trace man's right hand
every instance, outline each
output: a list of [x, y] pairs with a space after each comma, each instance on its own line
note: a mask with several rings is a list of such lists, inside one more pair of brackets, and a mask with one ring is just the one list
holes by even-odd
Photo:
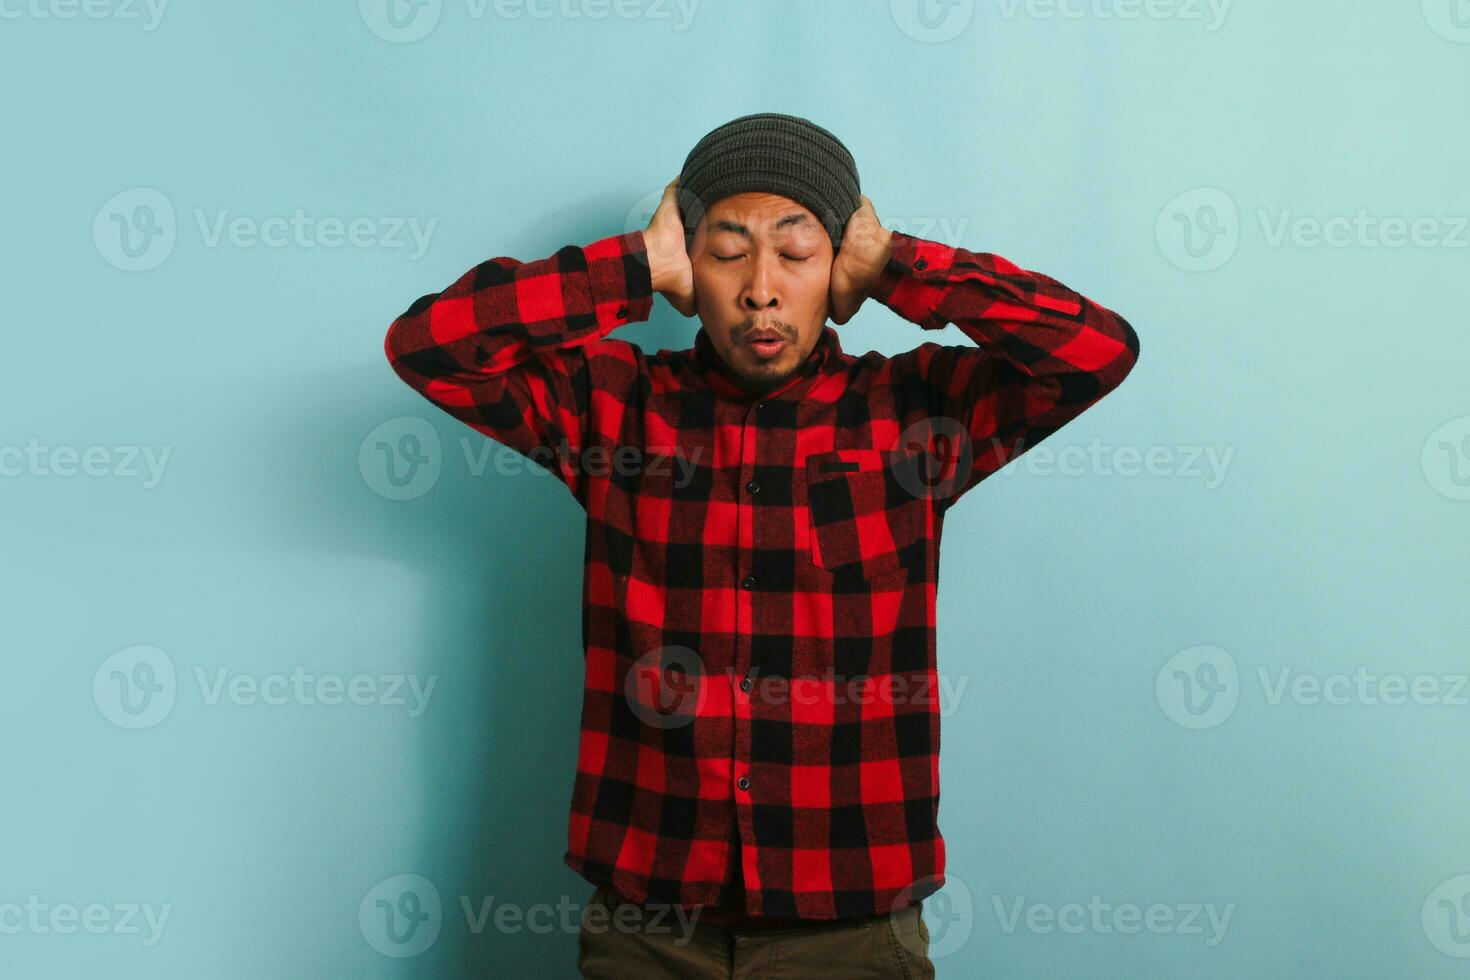
[[691, 317], [696, 313], [692, 265], [686, 250], [683, 222], [679, 213], [676, 195], [677, 177], [666, 186], [661, 200], [644, 234], [653, 288], [664, 296], [673, 307], [684, 316]]

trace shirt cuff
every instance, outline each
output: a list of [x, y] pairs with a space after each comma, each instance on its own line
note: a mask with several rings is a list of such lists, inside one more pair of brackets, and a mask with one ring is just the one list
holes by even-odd
[[653, 303], [653, 293], [645, 240], [641, 228], [596, 240], [583, 248], [588, 277], [590, 295], [600, 337], [627, 323], [649, 319]]
[[925, 329], [939, 329], [948, 324], [938, 318], [920, 315], [916, 318], [915, 311], [930, 312], [923, 302], [926, 296], [932, 301], [934, 288], [926, 283], [942, 282], [952, 263], [955, 250], [948, 246], [894, 230], [891, 237], [892, 254], [868, 295]]

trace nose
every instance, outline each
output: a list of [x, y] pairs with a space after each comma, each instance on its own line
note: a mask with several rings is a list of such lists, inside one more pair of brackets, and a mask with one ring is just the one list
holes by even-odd
[[743, 308], [749, 312], [780, 309], [779, 291], [772, 268], [772, 260], [763, 254], [757, 256], [751, 264], [750, 277], [741, 293], [741, 301]]

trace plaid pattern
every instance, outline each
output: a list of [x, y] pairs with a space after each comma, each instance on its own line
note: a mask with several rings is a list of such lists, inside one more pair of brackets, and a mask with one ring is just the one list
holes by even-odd
[[641, 229], [525, 263], [505, 256], [482, 262], [442, 292], [421, 297], [390, 326], [384, 349], [402, 380], [455, 418], [546, 467], [566, 485], [587, 513], [583, 610], [586, 680], [565, 862], [588, 880], [640, 903], [721, 904], [743, 878], [743, 908], [752, 915], [829, 919], [883, 913], [936, 891], [944, 881], [945, 849], [937, 824], [940, 730], [934, 647], [937, 571], [943, 515], [964, 493], [1117, 387], [1138, 359], [1138, 339], [1126, 320], [1059, 283], [999, 258], [895, 232], [892, 258], [870, 296], [924, 329], [956, 324], [976, 345], [921, 344], [900, 356], [844, 353], [832, 325], [787, 385], [759, 399], [741, 390], [701, 328], [691, 349], [650, 352], [608, 335], [621, 325], [649, 317], [653, 297]]

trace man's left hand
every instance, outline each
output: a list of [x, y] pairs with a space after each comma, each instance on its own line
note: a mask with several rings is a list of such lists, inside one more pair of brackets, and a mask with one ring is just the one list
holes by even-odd
[[882, 227], [870, 199], [865, 195], [860, 195], [861, 205], [849, 219], [845, 227], [842, 243], [833, 261], [830, 278], [829, 297], [831, 319], [840, 325], [851, 319], [868, 296], [892, 254], [892, 232]]

